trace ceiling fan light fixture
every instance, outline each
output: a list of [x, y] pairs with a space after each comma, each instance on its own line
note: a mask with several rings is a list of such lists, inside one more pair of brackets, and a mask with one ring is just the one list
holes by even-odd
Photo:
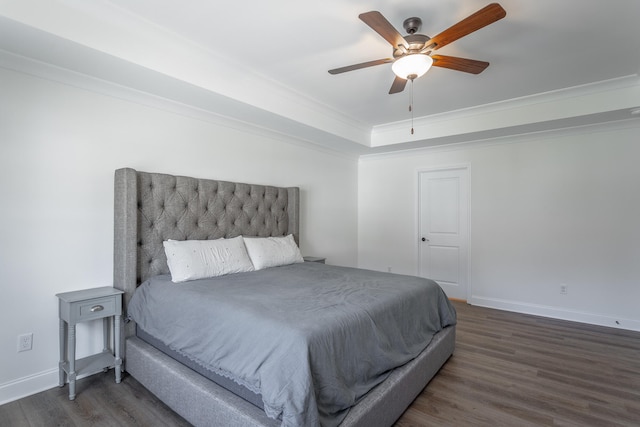
[[399, 78], [408, 79], [411, 75], [412, 80], [420, 77], [426, 73], [431, 67], [433, 63], [433, 59], [427, 54], [415, 53], [417, 54], [410, 54], [397, 59], [392, 65], [392, 70]]

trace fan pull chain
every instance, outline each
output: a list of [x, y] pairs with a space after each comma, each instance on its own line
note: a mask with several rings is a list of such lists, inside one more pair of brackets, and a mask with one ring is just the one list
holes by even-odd
[[415, 134], [414, 133], [414, 120], [413, 105], [414, 101], [413, 92], [413, 86], [414, 78], [410, 78], [411, 84], [411, 99], [409, 107], [409, 111], [411, 112], [411, 135]]

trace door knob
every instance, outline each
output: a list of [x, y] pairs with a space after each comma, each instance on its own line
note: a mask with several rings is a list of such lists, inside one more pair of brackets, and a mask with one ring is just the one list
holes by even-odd
[[430, 240], [424, 237], [423, 236], [421, 240], [424, 241], [422, 242], [428, 241]]

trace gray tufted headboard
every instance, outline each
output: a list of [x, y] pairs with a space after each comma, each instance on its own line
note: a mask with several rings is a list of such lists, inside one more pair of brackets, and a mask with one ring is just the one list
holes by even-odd
[[[264, 237], [293, 235], [299, 243], [299, 187], [288, 188], [247, 184], [141, 172], [128, 168], [115, 171], [114, 260], [114, 287], [125, 291], [125, 308], [137, 286], [152, 276], [169, 273], [162, 242], [167, 239], [182, 240], [199, 240], [235, 237], [239, 235]], [[134, 325], [127, 324], [125, 336], [135, 334]]]

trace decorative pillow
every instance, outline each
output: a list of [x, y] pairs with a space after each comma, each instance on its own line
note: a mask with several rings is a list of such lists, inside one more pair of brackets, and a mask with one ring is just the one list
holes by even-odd
[[163, 242], [168, 266], [174, 283], [203, 278], [214, 277], [234, 273], [253, 271], [254, 267], [247, 253], [242, 236], [228, 239], [206, 240], [191, 240], [183, 241], [169, 240]]
[[284, 237], [250, 238], [244, 237], [246, 248], [255, 270], [260, 270], [265, 268], [304, 262], [303, 258], [297, 245], [292, 235]]

